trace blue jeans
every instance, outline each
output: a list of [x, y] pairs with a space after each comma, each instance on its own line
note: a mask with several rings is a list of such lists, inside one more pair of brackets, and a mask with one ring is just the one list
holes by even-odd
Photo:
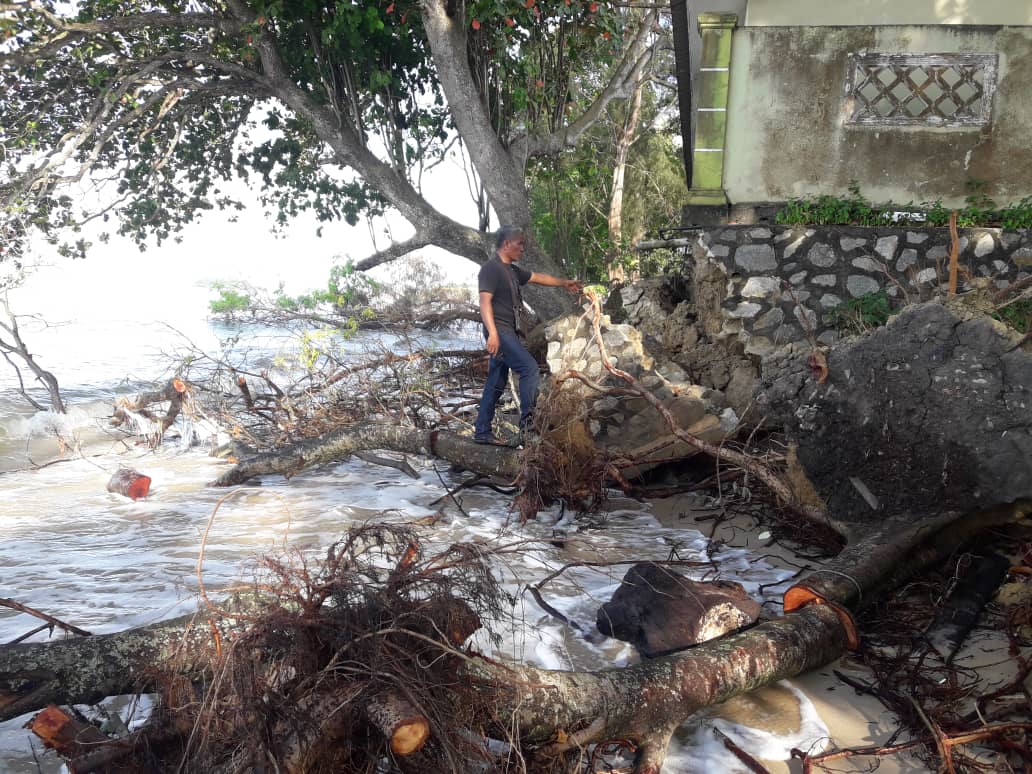
[[475, 438], [489, 438], [492, 434], [492, 425], [497, 405], [506, 387], [510, 369], [516, 372], [519, 377], [520, 419], [520, 429], [529, 427], [537, 397], [537, 392], [540, 378], [538, 364], [526, 349], [514, 331], [503, 328], [498, 328], [500, 346], [498, 354], [490, 358], [488, 374], [479, 407], [475, 428]]

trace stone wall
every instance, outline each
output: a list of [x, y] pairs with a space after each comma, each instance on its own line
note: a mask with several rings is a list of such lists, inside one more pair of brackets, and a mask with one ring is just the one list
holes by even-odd
[[[833, 343], [841, 334], [835, 326], [837, 311], [850, 300], [881, 291], [896, 302], [925, 300], [947, 279], [950, 238], [947, 228], [891, 228], [760, 226], [725, 226], [697, 230], [688, 241], [694, 265], [685, 268], [696, 276], [696, 303], [700, 316], [706, 315], [702, 282], [710, 287], [709, 333], [723, 339], [736, 338], [743, 343], [747, 354], [764, 356], [775, 348], [806, 340], [810, 334], [823, 344]], [[961, 288], [1001, 288], [1032, 274], [1032, 230], [962, 229], [960, 233]], [[714, 279], [724, 283], [723, 293], [713, 294]]]

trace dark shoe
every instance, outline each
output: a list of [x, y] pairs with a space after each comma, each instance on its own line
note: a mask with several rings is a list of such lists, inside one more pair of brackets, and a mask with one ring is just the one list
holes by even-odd
[[507, 444], [493, 435], [488, 436], [475, 436], [473, 439], [474, 443], [481, 445], [490, 445], [507, 446]]

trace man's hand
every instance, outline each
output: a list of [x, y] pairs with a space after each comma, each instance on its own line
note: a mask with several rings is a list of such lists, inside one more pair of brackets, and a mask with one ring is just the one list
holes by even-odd
[[495, 356], [498, 354], [500, 347], [500, 339], [497, 331], [489, 334], [486, 343], [486, 348], [491, 356]]
[[537, 272], [533, 272], [530, 278], [529, 282], [545, 286], [554, 287], [563, 287], [571, 293], [576, 294], [580, 293], [582, 289], [582, 283], [573, 279], [563, 279], [547, 274]]

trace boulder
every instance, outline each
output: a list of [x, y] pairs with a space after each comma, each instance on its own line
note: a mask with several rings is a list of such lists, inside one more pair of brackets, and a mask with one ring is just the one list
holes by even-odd
[[1032, 353], [1015, 330], [968, 306], [958, 297], [949, 303], [932, 302], [906, 307], [885, 326], [836, 345], [826, 355], [828, 375], [822, 384], [804, 355], [778, 355], [765, 360], [757, 401], [772, 420], [785, 426], [804, 471], [836, 519], [865, 523], [904, 513], [919, 514], [949, 510], [978, 510], [1032, 496]]
[[647, 562], [634, 565], [629, 569], [611, 600], [602, 606], [597, 613], [597, 627], [604, 634], [633, 644], [644, 658], [652, 658], [710, 640], [752, 624], [759, 618], [760, 604], [749, 598], [740, 584], [727, 581], [694, 581], [669, 568]]
[[689, 382], [724, 393], [727, 404], [742, 418], [751, 402], [758, 373], [757, 363], [743, 353], [743, 345], [737, 336], [724, 335], [722, 324], [714, 324], [712, 318], [723, 320], [722, 301], [727, 293], [727, 275], [715, 266], [707, 273], [707, 265], [695, 265], [690, 278], [675, 274], [639, 281], [611, 293], [605, 307], [615, 320], [633, 325], [650, 345], [649, 350], [662, 369], [665, 363], [685, 373]]

